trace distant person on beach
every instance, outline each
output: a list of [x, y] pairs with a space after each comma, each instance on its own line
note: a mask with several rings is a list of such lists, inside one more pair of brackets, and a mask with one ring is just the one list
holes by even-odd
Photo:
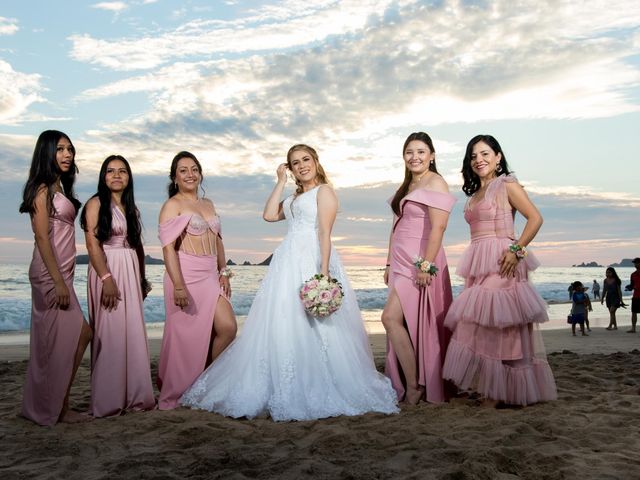
[[18, 211], [30, 214], [35, 240], [35, 246], [29, 272], [32, 294], [32, 307], [30, 337], [30, 354], [21, 413], [25, 417], [41, 425], [50, 426], [60, 422], [74, 423], [88, 421], [91, 417], [69, 409], [69, 392], [78, 367], [92, 335], [91, 329], [85, 320], [73, 286], [76, 254], [74, 222], [81, 204], [76, 198], [73, 188], [77, 171], [75, 160], [75, 149], [67, 134], [54, 130], [48, 130], [41, 133], [36, 143], [28, 178], [23, 190], [23, 200]]
[[627, 287], [633, 291], [632, 297], [631, 310], [632, 313], [631, 318], [631, 328], [627, 333], [636, 333], [637, 316], [640, 311], [640, 257], [633, 258], [633, 263], [636, 270], [631, 274], [630, 279], [630, 285]]
[[237, 329], [236, 319], [230, 302], [231, 292], [230, 280], [231, 270], [226, 266], [225, 249], [222, 241], [220, 218], [212, 201], [204, 196], [202, 166], [191, 152], [181, 151], [173, 158], [170, 169], [168, 192], [169, 199], [161, 207], [159, 222], [159, 233], [165, 263], [164, 296], [166, 315], [158, 369], [159, 409], [164, 410], [175, 408], [184, 392], [204, 370], [206, 366], [218, 357], [235, 338]]
[[621, 281], [616, 271], [613, 267], [608, 267], [606, 270], [606, 276], [603, 281], [601, 303], [602, 304], [606, 302], [606, 306], [610, 314], [610, 322], [606, 329], [607, 330], [617, 330], [617, 326], [616, 313], [617, 309], [624, 305], [622, 301]]
[[571, 320], [572, 332], [573, 336], [576, 336], [576, 324], [580, 324], [580, 330], [583, 337], [588, 335], [585, 331], [585, 321], [587, 313], [588, 297], [584, 290], [583, 283], [576, 281], [572, 284], [574, 293], [572, 299]]
[[571, 283], [568, 288], [569, 300], [572, 300], [574, 291], [574, 287], [573, 283]]
[[[505, 156], [497, 140], [491, 135], [478, 135], [468, 142], [462, 168], [464, 183], [462, 189], [469, 198], [465, 207], [464, 215], [471, 228], [471, 243], [458, 263], [457, 274], [465, 278], [465, 290], [453, 301], [446, 318], [445, 325], [454, 331], [449, 345], [443, 371], [444, 378], [452, 380], [462, 392], [477, 392], [489, 405], [501, 402], [514, 405], [526, 405], [558, 398], [553, 374], [547, 361], [538, 324], [548, 321], [547, 305], [528, 279], [528, 273], [540, 265], [527, 248], [543, 223], [542, 216], [515, 177], [510, 173]], [[514, 230], [514, 216], [517, 211], [527, 219], [522, 233], [517, 239]]]
[[595, 300], [600, 298], [600, 285], [595, 279], [593, 280], [592, 289], [593, 299]]
[[89, 320], [94, 332], [91, 351], [91, 411], [94, 417], [103, 417], [117, 415], [126, 411], [147, 410], [155, 406], [150, 370], [150, 361], [143, 312], [143, 300], [149, 291], [150, 287], [145, 277], [144, 252], [142, 241], [140, 215], [135, 203], [133, 177], [129, 163], [123, 156], [111, 155], [105, 159], [100, 169], [97, 192], [86, 204], [81, 214], [80, 224], [84, 231], [90, 261], [87, 276]]
[[[340, 259], [331, 242], [331, 234], [338, 209], [338, 199], [326, 176], [315, 149], [305, 144], [295, 144], [288, 150], [285, 163], [280, 163], [276, 169], [277, 180], [263, 210], [263, 219], [268, 222], [287, 221], [287, 233], [273, 254], [270, 264], [245, 320], [242, 333], [194, 383], [181, 399], [183, 405], [235, 418], [269, 415], [274, 421], [309, 420], [345, 415], [359, 415], [369, 412], [394, 413], [398, 411], [396, 395], [389, 380], [376, 369], [357, 300]], [[331, 289], [336, 294], [342, 289], [342, 301], [338, 309], [320, 318], [309, 313], [300, 297], [302, 284], [309, 285], [318, 274], [338, 281]], [[293, 175], [296, 190], [282, 199], [289, 173]], [[318, 296], [331, 303], [329, 289], [320, 292], [310, 287]]]
[[390, 201], [393, 217], [384, 280], [389, 288], [388, 297], [382, 315], [382, 322], [387, 334], [387, 350], [385, 372], [390, 378], [399, 400], [413, 405], [422, 400], [434, 403], [446, 401], [444, 383], [442, 376], [442, 365], [451, 333], [444, 326], [444, 319], [452, 300], [450, 277], [446, 258], [442, 243], [450, 212], [456, 200], [449, 192], [447, 183], [437, 171], [434, 148], [430, 137], [424, 132], [410, 134], [403, 145], [404, 180]]

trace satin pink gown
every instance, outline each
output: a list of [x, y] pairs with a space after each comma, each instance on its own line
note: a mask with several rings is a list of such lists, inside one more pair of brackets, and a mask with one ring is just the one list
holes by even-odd
[[[439, 403], [446, 400], [444, 383], [441, 372], [442, 366], [450, 335], [444, 327], [444, 320], [452, 299], [451, 282], [444, 249], [440, 248], [434, 260], [439, 270], [428, 288], [420, 288], [415, 284], [417, 270], [413, 263], [415, 258], [424, 253], [431, 230], [428, 209], [434, 208], [450, 212], [456, 200], [451, 194], [422, 189], [416, 189], [401, 200], [400, 207], [402, 214], [400, 218], [395, 219], [391, 242], [391, 256], [388, 285], [390, 294], [394, 290], [399, 297], [407, 329], [415, 351], [418, 379], [418, 384], [425, 387], [424, 401]], [[385, 373], [391, 380], [399, 400], [404, 398], [406, 385], [396, 353], [388, 340]]]
[[[211, 255], [195, 255], [178, 250], [180, 266], [189, 296], [189, 306], [183, 309], [174, 304], [174, 288], [170, 276], [165, 271], [164, 282], [164, 291], [166, 318], [159, 361], [158, 384], [160, 391], [158, 406], [161, 410], [173, 409], [178, 406], [179, 399], [205, 369], [206, 363], [210, 348], [215, 309], [221, 293], [216, 257]], [[209, 230], [217, 235], [221, 234], [219, 217], [215, 216], [208, 222], [197, 215], [180, 215], [165, 222], [159, 226], [159, 236], [163, 247], [180, 237], [185, 231], [191, 235], [202, 236]]]
[[84, 319], [73, 285], [76, 255], [74, 222], [76, 217], [76, 212], [72, 203], [62, 193], [55, 193], [53, 199], [53, 205], [56, 211], [49, 221], [49, 237], [59, 270], [70, 293], [70, 304], [66, 310], [50, 307], [55, 299], [54, 284], [41, 256], [39, 249], [35, 246], [29, 270], [29, 275], [32, 291], [32, 309], [30, 335], [30, 354], [21, 412], [23, 416], [41, 425], [50, 426], [56, 424], [61, 413], [65, 396], [71, 381], [74, 359]]
[[539, 263], [531, 252], [518, 263], [514, 277], [501, 278], [499, 260], [514, 239], [514, 212], [508, 200], [506, 183], [518, 181], [511, 175], [500, 175], [489, 185], [482, 200], [475, 202], [473, 196], [465, 208], [465, 218], [471, 228], [471, 243], [458, 263], [457, 274], [465, 278], [465, 288], [452, 304], [444, 324], [454, 331], [447, 353], [443, 372], [444, 378], [452, 380], [462, 391], [475, 391], [488, 398], [515, 405], [525, 405], [557, 398], [555, 381], [547, 360], [538, 324], [548, 320], [545, 303], [528, 279], [528, 272], [538, 267]]
[[91, 347], [92, 361], [91, 392], [91, 411], [96, 418], [116, 415], [129, 410], [147, 410], [155, 406], [150, 370], [150, 361], [143, 312], [143, 303], [138, 258], [135, 250], [131, 248], [127, 242], [127, 225], [125, 216], [117, 206], [112, 205], [112, 236], [103, 244], [107, 265], [119, 290], [121, 297], [116, 308], [110, 311], [101, 305], [102, 283], [91, 264], [88, 268], [88, 306], [90, 323], [94, 331]]

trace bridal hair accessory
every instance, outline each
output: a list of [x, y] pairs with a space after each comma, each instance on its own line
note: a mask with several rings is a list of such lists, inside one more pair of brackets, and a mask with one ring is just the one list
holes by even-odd
[[299, 295], [303, 305], [307, 313], [315, 317], [322, 318], [330, 315], [339, 309], [342, 304], [344, 292], [341, 285], [337, 279], [331, 278], [321, 274], [315, 274], [309, 280], [305, 281], [300, 289]]
[[436, 276], [438, 271], [439, 270], [435, 264], [426, 260], [419, 256], [417, 256], [414, 260], [413, 264], [420, 272], [424, 273], [428, 273], [432, 276]]

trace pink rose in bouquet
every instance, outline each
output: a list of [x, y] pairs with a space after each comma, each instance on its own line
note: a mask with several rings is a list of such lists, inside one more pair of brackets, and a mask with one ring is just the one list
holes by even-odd
[[299, 295], [306, 312], [313, 316], [321, 318], [329, 315], [338, 310], [342, 303], [343, 297], [343, 292], [341, 284], [335, 279], [327, 277], [322, 274], [316, 274], [304, 283], [300, 289]]

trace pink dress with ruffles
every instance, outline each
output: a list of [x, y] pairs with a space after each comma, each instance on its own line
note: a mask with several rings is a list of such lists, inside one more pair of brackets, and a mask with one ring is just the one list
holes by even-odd
[[518, 181], [511, 175], [500, 175], [488, 186], [484, 198], [473, 205], [468, 200], [465, 210], [465, 220], [470, 224], [471, 243], [461, 258], [456, 273], [465, 279], [465, 288], [452, 304], [445, 320], [445, 326], [454, 331], [446, 356], [443, 372], [444, 378], [453, 381], [462, 391], [475, 391], [488, 398], [515, 405], [525, 405], [557, 399], [555, 380], [548, 364], [538, 324], [548, 320], [545, 303], [528, 279], [528, 273], [540, 265], [531, 251], [517, 266], [514, 277], [502, 278], [499, 273], [499, 259], [514, 240], [514, 211], [508, 200], [506, 183]]
[[72, 376], [74, 360], [84, 319], [73, 285], [76, 253], [74, 224], [76, 211], [72, 203], [62, 193], [54, 193], [53, 204], [56, 211], [49, 220], [49, 237], [58, 268], [70, 293], [70, 304], [65, 310], [50, 306], [55, 298], [55, 286], [36, 245], [29, 270], [29, 278], [32, 290], [32, 307], [30, 337], [30, 355], [22, 405], [22, 415], [27, 418], [41, 425], [51, 426], [57, 423]]
[[117, 206], [112, 205], [112, 236], [102, 244], [107, 265], [120, 292], [120, 299], [116, 308], [110, 311], [101, 305], [102, 283], [91, 263], [88, 268], [88, 306], [90, 323], [94, 331], [92, 342], [91, 410], [95, 418], [116, 415], [128, 410], [146, 410], [155, 407], [155, 402], [150, 371], [149, 356], [143, 312], [143, 302], [138, 258], [135, 250], [131, 248], [127, 242], [127, 223], [124, 215]]
[[[425, 288], [419, 288], [415, 283], [417, 272], [414, 262], [415, 257], [423, 254], [432, 228], [429, 217], [429, 208], [436, 208], [450, 213], [456, 200], [452, 194], [423, 189], [417, 189], [405, 196], [400, 202], [401, 217], [395, 219], [391, 242], [391, 255], [388, 286], [390, 292], [395, 291], [399, 297], [407, 328], [416, 356], [418, 384], [425, 387], [425, 400], [434, 403], [440, 403], [446, 400], [444, 383], [442, 377], [442, 365], [451, 333], [444, 328], [444, 321], [448, 308], [452, 301], [451, 282], [444, 249], [440, 248], [434, 260], [439, 270], [437, 276], [433, 277], [431, 285]], [[388, 340], [385, 373], [391, 380], [399, 400], [403, 400], [406, 385], [396, 354]]]
[[[211, 255], [195, 255], [179, 250], [178, 255], [183, 278], [189, 295], [189, 305], [182, 309], [174, 304], [174, 288], [170, 276], [165, 271], [164, 280], [164, 293], [166, 318], [161, 348], [157, 383], [160, 391], [158, 402], [159, 409], [166, 410], [177, 407], [179, 399], [204, 370], [209, 352], [213, 327], [214, 314], [221, 291], [216, 257]], [[209, 229], [217, 235], [221, 233], [219, 217], [215, 216], [208, 222], [197, 215], [180, 215], [165, 222], [159, 226], [159, 236], [163, 247], [178, 239], [185, 231], [191, 235], [204, 235]]]

